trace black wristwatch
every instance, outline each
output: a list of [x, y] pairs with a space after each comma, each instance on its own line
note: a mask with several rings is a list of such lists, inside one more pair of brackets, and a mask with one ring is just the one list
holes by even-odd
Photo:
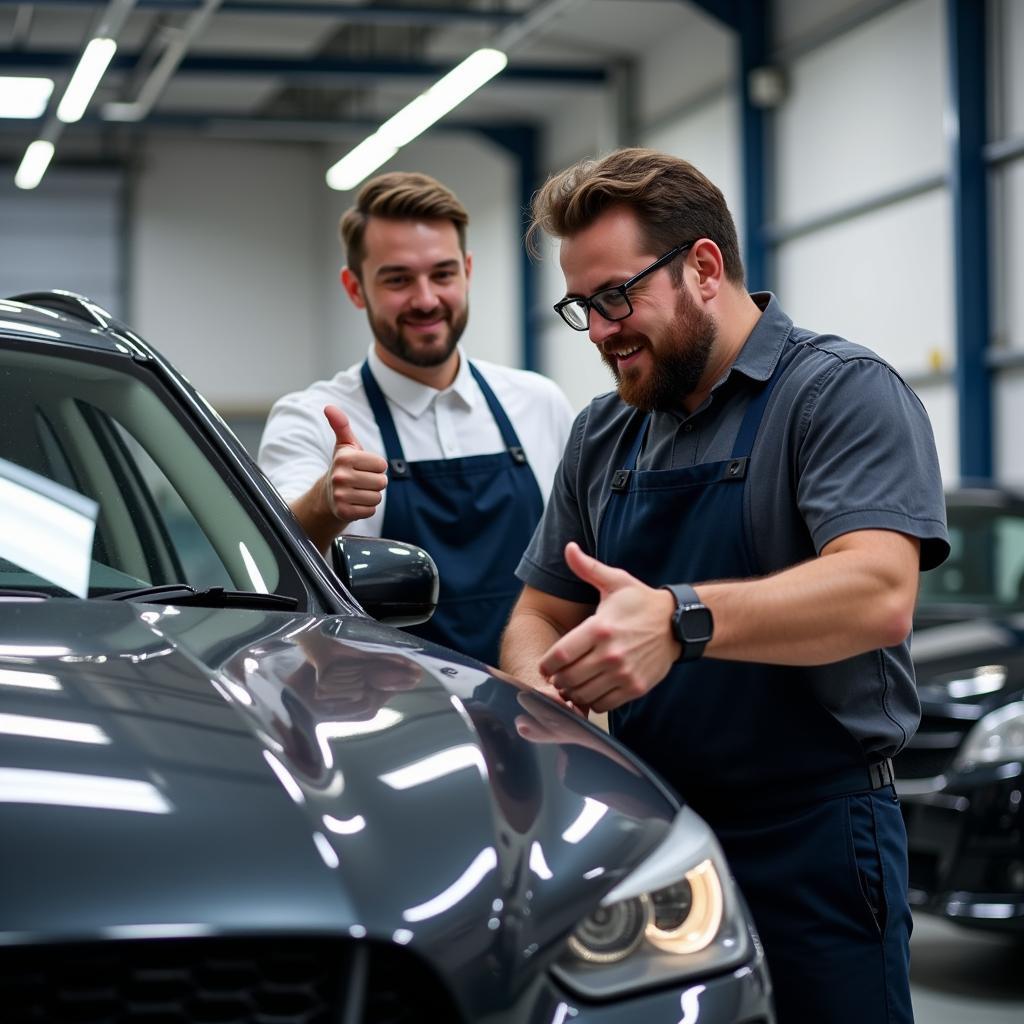
[[710, 609], [702, 603], [694, 588], [687, 584], [674, 584], [661, 587], [672, 593], [677, 605], [671, 620], [671, 627], [674, 637], [681, 645], [682, 651], [678, 661], [691, 661], [701, 657], [707, 643], [711, 640], [713, 633], [713, 617]]

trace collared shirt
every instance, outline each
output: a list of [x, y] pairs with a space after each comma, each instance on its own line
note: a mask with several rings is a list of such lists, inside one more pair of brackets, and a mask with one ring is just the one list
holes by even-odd
[[[859, 529], [893, 529], [921, 540], [921, 569], [936, 567], [948, 554], [943, 491], [931, 425], [921, 402], [890, 365], [873, 352], [834, 335], [823, 335], [795, 327], [773, 296], [763, 293], [752, 296], [763, 312], [733, 364], [716, 383], [706, 401], [690, 415], [680, 411], [654, 413], [637, 469], [661, 470], [729, 459], [749, 401], [781, 362], [780, 373], [753, 448], [744, 495], [744, 513], [755, 560], [763, 575], [776, 572], [818, 555], [826, 544], [841, 535]], [[602, 513], [607, 504], [614, 470], [624, 467], [638, 413], [613, 393], [597, 397], [576, 419], [548, 506], [516, 573], [527, 585], [568, 600], [596, 605], [597, 593], [572, 574], [563, 561], [564, 544], [575, 539], [587, 553], [595, 554]], [[890, 754], [899, 749], [916, 726], [918, 711], [908, 644], [830, 665], [833, 686], [818, 696], [871, 754]], [[649, 538], [652, 545], [678, 542], [679, 538]]]
[[[258, 462], [287, 502], [300, 497], [328, 470], [336, 439], [322, 411], [326, 404], [337, 405], [347, 416], [362, 448], [383, 455], [383, 442], [360, 379], [360, 364], [356, 364], [329, 380], [316, 382], [304, 390], [286, 395], [273, 405], [261, 440]], [[447, 459], [498, 452], [504, 447], [498, 428], [461, 348], [459, 368], [452, 385], [441, 391], [408, 378], [383, 364], [371, 345], [367, 358], [372, 372], [388, 402], [407, 461]], [[568, 401], [555, 383], [539, 374], [474, 360], [514, 426], [545, 501], [550, 493], [553, 478], [574, 416]], [[387, 490], [372, 517], [353, 523], [352, 533], [380, 537], [387, 499]]]

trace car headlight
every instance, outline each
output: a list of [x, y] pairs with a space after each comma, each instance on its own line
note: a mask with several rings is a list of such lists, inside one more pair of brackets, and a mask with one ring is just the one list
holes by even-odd
[[1024, 760], [1024, 701], [1018, 701], [1003, 706], [983, 716], [970, 730], [954, 762], [954, 768], [961, 769], [975, 765], [1017, 760]]
[[597, 999], [621, 995], [624, 991], [654, 985], [660, 985], [733, 968], [745, 962], [751, 956], [751, 940], [744, 909], [717, 842], [707, 824], [689, 808], [682, 808], [664, 841], [638, 868], [605, 896], [600, 906], [579, 924], [568, 940], [566, 952], [552, 969], [564, 984], [581, 996]]

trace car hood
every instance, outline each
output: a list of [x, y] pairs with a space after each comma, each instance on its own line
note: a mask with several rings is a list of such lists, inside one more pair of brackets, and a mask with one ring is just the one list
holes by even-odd
[[663, 839], [676, 810], [672, 802], [617, 745], [567, 711], [472, 662], [365, 618], [74, 601], [4, 604], [0, 643], [0, 878], [4, 879], [0, 941], [53, 941], [141, 935], [320, 933], [374, 938], [418, 946], [426, 958], [444, 957], [448, 977], [478, 960], [513, 975], [539, 954], [553, 955], [570, 929]]

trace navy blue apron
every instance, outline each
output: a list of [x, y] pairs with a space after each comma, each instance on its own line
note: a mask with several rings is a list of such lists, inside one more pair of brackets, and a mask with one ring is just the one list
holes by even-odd
[[[775, 989], [780, 1024], [870, 1024], [913, 1020], [906, 974], [910, 920], [906, 899], [906, 839], [892, 786], [872, 790], [872, 775], [857, 742], [817, 700], [809, 683], [814, 670], [708, 659], [675, 665], [666, 678], [645, 696], [611, 712], [611, 732], [658, 770], [714, 828], [751, 910], [764, 944]], [[652, 585], [748, 578], [766, 574], [755, 559], [743, 499], [753, 446], [767, 403], [781, 372], [777, 369], [748, 406], [729, 460], [656, 472], [635, 469], [651, 417], [638, 412], [631, 418], [632, 445], [624, 464], [614, 469], [610, 496], [599, 528], [596, 556]]]
[[380, 432], [389, 468], [382, 536], [413, 542], [425, 548], [438, 565], [440, 577], [439, 606], [429, 622], [407, 630], [493, 665], [497, 664], [500, 637], [522, 585], [513, 574], [543, 512], [543, 501], [538, 484], [511, 422], [487, 382], [471, 362], [468, 366], [486, 401], [502, 437], [504, 448], [501, 452], [450, 459], [407, 461], [385, 397], [365, 361], [360, 371], [368, 400]]

